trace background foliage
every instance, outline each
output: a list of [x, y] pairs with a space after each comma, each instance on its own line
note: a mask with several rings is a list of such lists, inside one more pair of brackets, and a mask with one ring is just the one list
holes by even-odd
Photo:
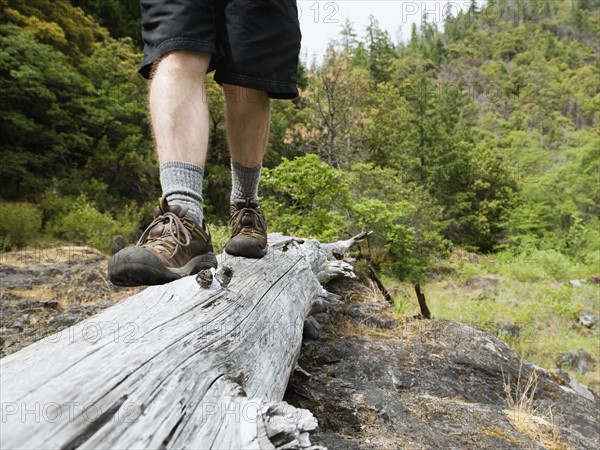
[[[600, 90], [600, 25], [598, 0], [528, 2], [527, 14], [509, 14], [525, 10], [520, 0], [490, 0], [481, 11], [476, 4], [456, 17], [447, 17], [442, 30], [427, 21], [413, 28], [410, 42], [396, 44], [372, 17], [366, 30], [356, 30], [346, 22], [320, 62], [299, 67], [301, 96], [293, 101], [272, 101], [272, 127], [262, 191], [270, 229], [327, 240], [346, 237], [366, 227], [377, 232], [360, 255], [393, 277], [416, 279], [455, 246], [508, 258], [534, 251], [546, 259], [578, 265], [586, 273], [598, 272], [600, 248], [598, 170]], [[159, 194], [157, 167], [148, 124], [145, 81], [136, 73], [140, 59], [138, 2], [65, 0], [0, 0], [0, 87], [2, 91], [0, 121], [0, 166], [2, 209], [0, 227], [3, 248], [19, 247], [41, 233], [106, 249], [112, 234], [122, 233], [132, 243], [149, 217], [153, 198]], [[227, 196], [230, 185], [223, 108], [219, 86], [209, 81], [211, 149], [206, 171], [205, 196], [209, 219], [219, 226], [227, 220]], [[491, 6], [503, 14], [489, 14]]]

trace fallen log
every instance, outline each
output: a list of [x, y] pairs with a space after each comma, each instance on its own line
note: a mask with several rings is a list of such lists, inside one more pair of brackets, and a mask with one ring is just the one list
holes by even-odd
[[146, 448], [243, 449], [311, 448], [308, 433], [316, 428], [317, 422], [309, 411], [297, 409], [281, 401], [300, 351], [305, 320], [313, 311], [321, 312], [337, 299], [321, 287], [319, 280], [330, 280], [333, 274], [348, 275], [348, 264], [337, 258], [369, 234], [364, 233], [350, 240], [321, 245], [316, 241], [269, 235], [270, 247], [266, 258], [257, 261], [220, 255], [220, 273], [200, 275], [203, 288], [195, 277], [188, 277], [166, 285], [150, 287], [136, 295], [72, 327], [50, 336], [0, 360], [0, 394], [2, 405], [0, 448]]

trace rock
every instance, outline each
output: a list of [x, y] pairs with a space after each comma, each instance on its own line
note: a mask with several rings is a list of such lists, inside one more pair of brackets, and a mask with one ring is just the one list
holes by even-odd
[[574, 392], [588, 399], [589, 400], [594, 401], [594, 395], [592, 391], [586, 386], [579, 382], [568, 373], [560, 369], [556, 368], [551, 368], [548, 372], [557, 383], [562, 386], [569, 388]]
[[27, 317], [20, 316], [22, 317], [17, 320], [16, 320], [12, 323], [12, 327], [19, 330], [19, 332], [21, 332], [27, 327], [26, 318]]
[[582, 285], [581, 281], [579, 280], [569, 280], [569, 284], [574, 287], [581, 287]]
[[28, 316], [30, 314], [41, 311], [43, 309], [40, 307], [36, 307], [34, 308], [26, 308], [21, 310], [21, 314]]
[[500, 337], [503, 337], [516, 340], [519, 339], [521, 331], [521, 326], [511, 322], [500, 322], [496, 324], [497, 335]]
[[43, 307], [46, 308], [54, 309], [58, 309], [59, 305], [59, 302], [54, 300], [50, 300], [48, 301], [44, 301], [43, 303]]
[[579, 314], [578, 319], [578, 323], [583, 326], [588, 328], [593, 329], [597, 328], [600, 320], [600, 316], [590, 311], [586, 311]]
[[579, 395], [589, 400], [594, 401], [595, 397], [594, 394], [589, 388], [572, 377], [571, 378], [570, 383], [570, 387]]
[[582, 374], [583, 374], [592, 370], [595, 364], [594, 358], [587, 352], [581, 349], [577, 349], [559, 355], [556, 362], [558, 367], [564, 370], [574, 370]]
[[466, 282], [466, 286], [476, 289], [489, 290], [494, 290], [498, 286], [499, 280], [493, 277], [489, 276], [481, 276], [475, 275], [468, 278]]
[[68, 327], [73, 325], [85, 319], [79, 314], [67, 313], [68, 314], [63, 314], [56, 317], [50, 320], [49, 326], [53, 326], [61, 328]]
[[600, 284], [600, 274], [596, 274], [591, 276], [586, 280], [590, 283], [595, 284]]
[[12, 275], [16, 273], [17, 273], [17, 269], [14, 267], [2, 264], [0, 264], [0, 275], [2, 275], [4, 280], [4, 276], [8, 275]]
[[81, 281], [88, 283], [101, 282], [105, 282], [106, 280], [99, 271], [93, 270], [89, 270], [91, 271], [86, 271], [81, 274], [80, 277]]
[[313, 317], [308, 317], [305, 322], [303, 332], [304, 339], [318, 340], [321, 336], [321, 330], [322, 328], [320, 323]]
[[571, 376], [566, 372], [565, 371], [558, 368], [551, 368], [548, 372], [556, 382], [560, 385], [569, 386], [571, 381]]
[[19, 265], [0, 264], [0, 277], [2, 281], [2, 287], [0, 307], [0, 334], [3, 334], [4, 343], [0, 349], [0, 357], [7, 355], [86, 318], [143, 288], [116, 288], [106, 281], [107, 258], [95, 250], [87, 247], [59, 246], [51, 246], [42, 254], [22, 251], [6, 253], [3, 261], [13, 262]]
[[14, 326], [8, 328], [4, 327], [0, 328], [0, 335], [13, 334], [19, 333], [23, 331], [23, 328], [18, 326]]
[[322, 299], [317, 299], [317, 300], [312, 303], [309, 315], [312, 316], [316, 314], [326, 313], [327, 309], [327, 307], [325, 303]]
[[323, 324], [328, 317], [328, 313], [324, 312], [322, 313], [317, 313], [311, 316], [312, 317], [320, 324]]
[[[560, 377], [522, 360], [512, 349], [493, 335], [475, 327], [447, 320], [397, 320], [395, 329], [365, 326], [365, 319], [371, 316], [390, 319], [391, 306], [372, 302], [352, 302], [347, 294], [344, 304], [331, 312], [323, 324], [321, 341], [304, 341], [298, 364], [311, 373], [310, 378], [294, 375], [291, 380], [296, 389], [289, 389], [284, 399], [295, 406], [309, 409], [319, 421], [319, 428], [311, 438], [312, 445], [322, 445], [330, 449], [383, 450], [388, 449], [512, 448], [597, 448], [600, 420], [596, 412], [600, 404], [599, 398], [584, 386], [573, 384], [569, 374]], [[538, 378], [531, 423], [532, 433], [518, 431], [510, 417], [505, 388], [508, 379], [513, 387], [521, 380], [520, 389], [534, 371]], [[520, 332], [518, 324], [497, 324], [510, 335]], [[553, 445], [539, 441], [541, 435], [553, 435]], [[551, 409], [553, 417], [543, 415]]]

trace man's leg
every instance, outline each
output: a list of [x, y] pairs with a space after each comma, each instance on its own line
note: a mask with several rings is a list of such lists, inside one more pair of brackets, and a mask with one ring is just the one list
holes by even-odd
[[188, 218], [201, 225], [203, 220], [201, 188], [208, 143], [208, 123], [209, 115], [205, 87], [205, 76], [211, 54], [179, 51], [168, 54], [160, 61], [152, 79], [149, 98], [152, 127], [160, 163], [160, 172], [163, 195], [170, 203], [188, 206]]
[[163, 284], [217, 265], [209, 233], [203, 226], [202, 195], [203, 166], [206, 158], [208, 139], [208, 109], [205, 92], [205, 74], [211, 57], [210, 53], [176, 51], [168, 54], [158, 62], [151, 84], [149, 101], [153, 131], [160, 163], [160, 178], [163, 194], [155, 211], [155, 218], [142, 235], [136, 246], [121, 250], [109, 261], [109, 277], [114, 284], [123, 285]]
[[158, 62], [151, 83], [149, 100], [153, 131], [159, 157], [161, 164], [173, 160], [186, 161], [201, 167], [204, 165], [208, 142], [208, 109], [205, 90], [205, 74], [212, 55], [208, 53], [177, 51], [168, 54]]
[[261, 164], [267, 146], [270, 124], [270, 101], [266, 92], [228, 84], [224, 84], [223, 89], [225, 97], [226, 105], [227, 135], [230, 153], [233, 161], [245, 167], [255, 167]]
[[258, 203], [258, 189], [263, 157], [267, 146], [270, 124], [270, 101], [266, 92], [228, 84], [224, 84], [228, 144], [231, 156], [232, 188], [230, 200], [232, 207], [231, 225], [233, 233], [225, 248], [228, 253], [239, 256], [261, 258], [266, 252], [266, 226], [262, 212]]
[[248, 197], [252, 200], [258, 200], [257, 193], [260, 171], [268, 140], [270, 124], [270, 100], [265, 92], [233, 85], [224, 84], [224, 90], [226, 106], [227, 136], [229, 149], [233, 166], [232, 195], [231, 200]]

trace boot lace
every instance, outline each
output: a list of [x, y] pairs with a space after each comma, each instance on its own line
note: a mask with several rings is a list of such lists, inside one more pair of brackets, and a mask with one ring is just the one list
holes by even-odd
[[[158, 244], [164, 246], [171, 254], [173, 258], [181, 248], [189, 246], [191, 242], [191, 238], [180, 218], [172, 212], [167, 212], [154, 219], [152, 223], [148, 226], [138, 241], [137, 246]], [[150, 233], [155, 226], [162, 223], [164, 228], [160, 236], [154, 237], [149, 237]], [[164, 230], [168, 230], [166, 236]]]
[[[232, 231], [232, 235], [235, 236], [239, 234], [249, 235], [256, 238], [262, 238], [266, 225], [264, 218], [257, 209], [249, 207], [244, 207], [234, 211], [231, 217]], [[242, 226], [242, 220], [246, 214], [252, 216], [254, 226]]]

